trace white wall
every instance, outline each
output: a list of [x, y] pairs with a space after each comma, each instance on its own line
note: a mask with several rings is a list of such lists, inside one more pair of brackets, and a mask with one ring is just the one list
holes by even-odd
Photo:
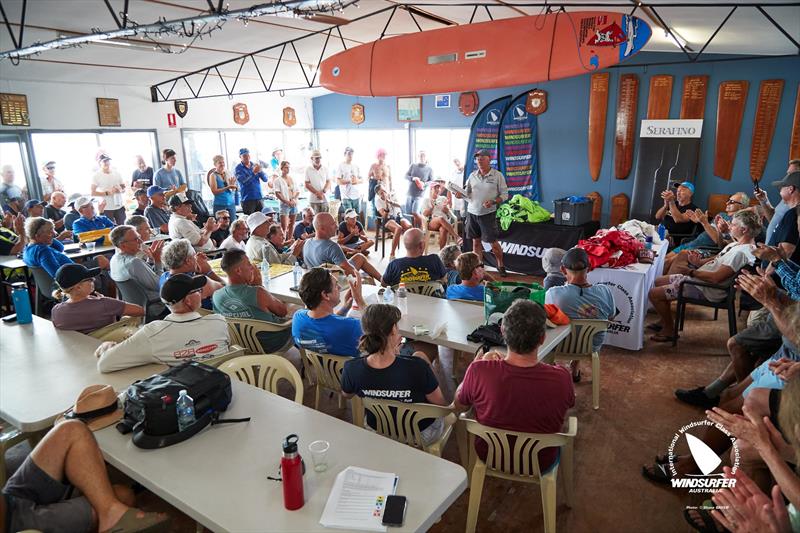
[[[25, 129], [42, 130], [97, 129], [99, 125], [95, 98], [119, 98], [122, 127], [118, 128], [103, 128], [111, 130], [142, 129], [156, 129], [160, 149], [170, 147], [178, 153], [179, 166], [183, 161], [180, 128], [241, 129], [285, 129], [282, 119], [282, 108], [289, 106], [295, 109], [297, 124], [292, 128], [303, 129], [313, 129], [313, 115], [311, 98], [265, 93], [241, 96], [188, 100], [189, 110], [185, 118], [177, 117], [177, 127], [169, 129], [166, 114], [175, 112], [173, 102], [151, 103], [149, 87], [137, 87], [118, 85], [72, 84], [7, 80], [0, 80], [0, 92], [27, 95], [31, 126]], [[248, 106], [250, 121], [243, 127], [233, 121], [232, 105], [242, 102]], [[13, 128], [0, 125], [0, 131]]]

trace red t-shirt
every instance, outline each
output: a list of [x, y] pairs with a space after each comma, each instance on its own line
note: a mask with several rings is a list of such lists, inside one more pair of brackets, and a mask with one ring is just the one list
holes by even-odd
[[[575, 405], [575, 395], [570, 373], [566, 368], [540, 363], [532, 367], [518, 367], [501, 360], [482, 360], [473, 362], [468, 368], [457, 398], [460, 404], [473, 407], [476, 420], [482, 424], [500, 429], [531, 433], [555, 433], [561, 431], [567, 410]], [[540, 469], [544, 472], [557, 458], [557, 448], [546, 448], [539, 452]], [[488, 448], [484, 441], [476, 438], [476, 450], [480, 457], [485, 458]]]

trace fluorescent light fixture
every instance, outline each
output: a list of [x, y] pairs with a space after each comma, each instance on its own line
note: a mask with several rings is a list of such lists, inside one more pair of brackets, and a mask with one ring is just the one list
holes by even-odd
[[[98, 35], [96, 39], [89, 40], [89, 44], [104, 46], [111, 46], [117, 48], [124, 48], [132, 50], [165, 53], [173, 53], [172, 46], [164, 43], [158, 43], [157, 47], [155, 43], [150, 44], [145, 41], [137, 42], [132, 42], [128, 40], [108, 39]], [[63, 38], [72, 37], [81, 34], [65, 33], [61, 33], [58, 38]]]

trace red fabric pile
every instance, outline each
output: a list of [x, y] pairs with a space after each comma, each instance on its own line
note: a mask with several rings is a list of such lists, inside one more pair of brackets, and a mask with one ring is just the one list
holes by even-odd
[[616, 230], [599, 230], [596, 235], [588, 239], [580, 240], [577, 246], [587, 251], [592, 269], [600, 267], [621, 268], [638, 261], [638, 252], [645, 246], [628, 232]]

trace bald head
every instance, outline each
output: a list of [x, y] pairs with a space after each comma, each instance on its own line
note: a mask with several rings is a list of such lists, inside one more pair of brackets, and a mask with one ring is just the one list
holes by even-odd
[[329, 239], [336, 234], [336, 221], [330, 213], [318, 213], [314, 218], [313, 225], [318, 239]]
[[422, 255], [424, 244], [424, 234], [419, 228], [413, 228], [406, 231], [403, 236], [403, 243], [407, 253], [407, 257], [417, 257]]

